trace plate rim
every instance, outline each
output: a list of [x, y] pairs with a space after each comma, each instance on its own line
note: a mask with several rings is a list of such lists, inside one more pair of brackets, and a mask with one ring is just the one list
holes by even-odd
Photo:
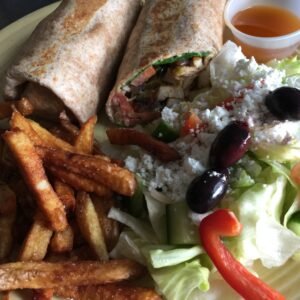
[[22, 24], [36, 19], [40, 19], [40, 15], [49, 11], [49, 13], [55, 9], [61, 1], [57, 1], [53, 3], [42, 7], [36, 10], [35, 10], [28, 14], [18, 19], [6, 26], [0, 30], [0, 42], [10, 36], [12, 32], [19, 30], [20, 27], [22, 27]]

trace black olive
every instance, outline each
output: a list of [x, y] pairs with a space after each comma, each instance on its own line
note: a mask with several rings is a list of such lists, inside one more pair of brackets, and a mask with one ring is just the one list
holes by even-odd
[[270, 112], [276, 117], [281, 120], [300, 120], [300, 90], [296, 88], [288, 87], [281, 87], [273, 91], [268, 94], [265, 99], [265, 103]]
[[209, 159], [210, 167], [215, 168], [227, 168], [231, 166], [239, 160], [245, 153], [249, 149], [251, 137], [248, 126], [245, 122], [236, 121], [229, 124], [219, 132], [211, 147], [209, 155]]
[[195, 178], [190, 184], [187, 191], [186, 196], [186, 200], [188, 205], [192, 211], [199, 213], [205, 213], [210, 210], [217, 206], [220, 200], [222, 199], [226, 192], [228, 187], [228, 173], [227, 169], [221, 170], [215, 170], [211, 169], [206, 171], [202, 175]]

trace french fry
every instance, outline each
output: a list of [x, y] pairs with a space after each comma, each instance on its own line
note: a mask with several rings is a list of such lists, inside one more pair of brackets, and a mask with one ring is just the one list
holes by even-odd
[[126, 286], [121, 284], [108, 284], [104, 285], [94, 285], [75, 287], [62, 287], [53, 292], [58, 296], [70, 299], [81, 300], [99, 299], [104, 300], [126, 300], [161, 300], [162, 298], [152, 289], [147, 288]]
[[73, 248], [74, 234], [72, 227], [69, 225], [68, 226], [64, 231], [59, 232], [55, 232], [51, 239], [50, 246], [51, 251], [58, 253], [70, 252], [72, 249]]
[[34, 195], [38, 205], [50, 224], [52, 229], [56, 231], [61, 231], [65, 229], [67, 225], [66, 213], [63, 205], [54, 191], [47, 178], [44, 170], [42, 161], [36, 152], [34, 146], [25, 133], [17, 129], [13, 131], [7, 131], [3, 136], [16, 160], [26, 182], [28, 187]]
[[103, 185], [91, 179], [89, 179], [78, 174], [72, 173], [64, 169], [57, 167], [49, 165], [50, 166], [46, 166], [47, 168], [54, 176], [75, 189], [79, 191], [80, 190], [92, 193], [94, 193], [99, 196], [101, 196], [108, 197], [112, 195], [112, 191], [110, 189]]
[[70, 186], [63, 182], [59, 180], [55, 180], [54, 185], [54, 189], [59, 198], [63, 204], [66, 210], [69, 210], [74, 211], [76, 202], [73, 189]]
[[46, 167], [53, 166], [59, 167], [63, 166], [65, 170], [86, 177], [106, 186], [115, 192], [127, 196], [131, 196], [134, 194], [137, 185], [134, 174], [128, 170], [117, 165], [102, 159], [97, 156], [78, 154], [58, 149], [54, 149], [38, 146], [36, 149], [45, 163]]
[[18, 128], [25, 132], [26, 134], [34, 144], [34, 145], [38, 145], [51, 147], [58, 148], [70, 151], [75, 151], [74, 147], [68, 143], [58, 138], [49, 132], [49, 131], [42, 127], [37, 123], [24, 117], [17, 111], [15, 111], [12, 116], [10, 123], [12, 129]]
[[103, 235], [102, 229], [99, 222], [93, 203], [90, 197], [87, 193], [83, 192], [79, 192], [77, 196], [77, 200], [75, 213], [76, 217], [77, 223], [83, 236], [100, 260], [108, 260], [108, 255]]
[[76, 137], [74, 145], [76, 149], [80, 152], [88, 154], [91, 154], [93, 150], [94, 144], [94, 129], [97, 122], [97, 117], [93, 115], [87, 122], [83, 124], [77, 137]]
[[24, 241], [19, 254], [19, 261], [38, 261], [43, 260], [46, 255], [49, 244], [53, 231], [49, 228], [48, 228], [46, 223], [43, 217], [40, 213], [37, 213], [34, 221]]
[[112, 197], [101, 198], [97, 197], [92, 197], [92, 199], [102, 230], [104, 234], [105, 242], [107, 246], [108, 250], [111, 250], [116, 244], [118, 240], [120, 232], [120, 230], [118, 222], [112, 219], [107, 217], [107, 215], [110, 209], [114, 204]]
[[124, 280], [135, 278], [143, 274], [144, 268], [136, 262], [125, 259], [121, 260], [114, 260], [103, 262], [90, 261], [78, 262], [59, 262], [55, 263], [45, 262], [19, 262], [4, 264], [0, 265], [0, 291], [4, 291], [11, 290], [28, 288], [33, 289], [45, 289], [71, 285], [75, 286], [84, 285], [94, 285], [118, 282]]
[[34, 145], [44, 145], [44, 143], [43, 141], [38, 135], [32, 127], [28, 121], [28, 119], [24, 118], [18, 111], [14, 111], [16, 112], [13, 112], [10, 122], [10, 127], [13, 129], [19, 129], [23, 131], [30, 139]]
[[159, 141], [147, 134], [130, 128], [109, 128], [106, 132], [108, 137], [111, 144], [122, 145], [135, 145], [140, 147], [146, 151], [150, 152], [152, 154], [160, 160], [164, 162], [168, 162], [180, 159], [180, 155], [175, 149], [171, 147], [167, 144], [163, 142]]
[[[80, 153], [84, 153], [65, 141], [57, 137], [49, 131], [42, 127], [37, 123], [29, 119], [24, 118], [17, 110], [12, 115], [10, 122], [10, 125], [12, 129], [18, 128], [25, 132], [26, 134], [34, 144], [36, 146], [41, 146], [61, 149], [67, 151]], [[110, 161], [109, 157], [106, 156], [99, 153], [97, 157], [107, 161]], [[74, 138], [78, 136], [79, 132], [78, 132]], [[64, 121], [66, 123], [70, 123], [65, 120]]]

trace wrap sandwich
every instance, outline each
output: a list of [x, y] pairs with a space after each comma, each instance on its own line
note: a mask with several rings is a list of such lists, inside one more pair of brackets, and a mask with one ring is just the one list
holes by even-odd
[[59, 113], [65, 106], [81, 123], [97, 112], [97, 107], [106, 99], [114, 81], [114, 75], [119, 64], [128, 38], [141, 7], [141, 0], [64, 0], [57, 9], [40, 23], [32, 34], [14, 63], [7, 72], [5, 88], [4, 92], [6, 99], [17, 99], [23, 95], [30, 98], [37, 111], [47, 112], [46, 117]]
[[148, 0], [143, 7], [129, 40], [125, 54], [118, 73], [116, 84], [111, 92], [106, 105], [107, 114], [114, 123], [125, 126], [133, 126], [140, 123], [152, 121], [160, 115], [159, 111], [168, 99], [175, 98], [181, 100], [188, 98], [191, 91], [196, 88], [199, 74], [206, 69], [207, 64], [218, 51], [222, 45], [223, 27], [223, 11], [226, 0]]

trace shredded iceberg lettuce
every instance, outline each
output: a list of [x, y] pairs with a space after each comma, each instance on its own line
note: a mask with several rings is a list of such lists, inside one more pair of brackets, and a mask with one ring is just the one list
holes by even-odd
[[178, 300], [185, 300], [190, 299], [190, 295], [195, 291], [201, 291], [206, 292], [209, 288], [209, 270], [201, 265], [199, 260], [196, 259], [189, 262], [187, 262], [174, 266], [158, 269], [154, 269], [150, 270], [150, 273], [160, 291], [162, 292], [167, 299]]
[[268, 268], [276, 267], [281, 266], [286, 263], [288, 259], [292, 257], [300, 248], [300, 238], [293, 232], [271, 218], [264, 217], [259, 219], [256, 225], [256, 245], [258, 250], [259, 256], [263, 265]]
[[235, 213], [242, 224], [243, 228], [241, 235], [231, 240], [229, 245], [232, 250], [241, 261], [246, 264], [250, 264], [255, 260], [260, 258], [260, 254], [257, 248], [256, 241], [256, 223], [262, 218], [269, 217], [279, 223], [280, 223], [281, 216], [284, 200], [284, 192], [287, 179], [283, 176], [274, 176], [274, 173], [271, 168], [267, 168], [264, 175], [266, 179], [264, 183], [257, 183], [252, 186], [241, 194], [239, 198], [230, 201], [226, 201], [225, 205]]
[[298, 56], [293, 56], [295, 57], [291, 57], [280, 60], [275, 59], [269, 62], [268, 65], [273, 68], [276, 69], [284, 71], [286, 75], [284, 79], [284, 83], [289, 86], [300, 88], [300, 57]]
[[155, 233], [150, 224], [147, 222], [134, 217], [129, 214], [124, 212], [119, 209], [113, 207], [109, 212], [108, 217], [113, 219], [121, 223], [126, 225], [130, 228], [141, 238], [150, 243], [157, 243], [158, 241], [157, 237]]
[[149, 251], [149, 256], [151, 265], [155, 268], [161, 268], [163, 267], [176, 265], [189, 260], [203, 253], [204, 251], [199, 245], [188, 248], [176, 248], [171, 250], [153, 249]]

